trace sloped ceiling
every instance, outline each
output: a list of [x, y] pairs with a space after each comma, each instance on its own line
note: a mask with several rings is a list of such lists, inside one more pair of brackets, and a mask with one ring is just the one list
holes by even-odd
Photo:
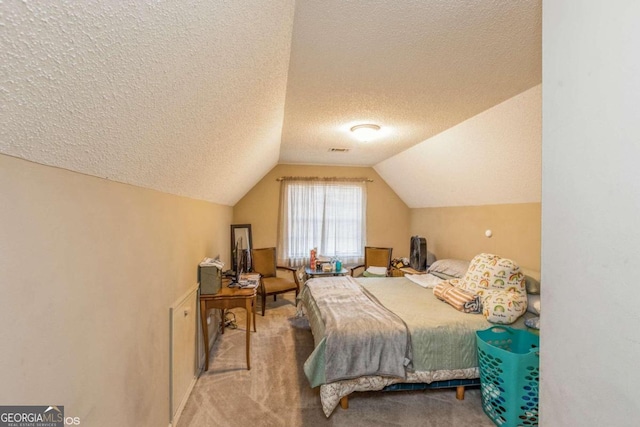
[[[507, 0], [473, 1], [462, 0], [368, 1], [325, 0], [321, 1], [298, 1], [294, 25], [280, 161], [286, 163], [320, 163], [371, 166], [443, 131], [541, 82], [541, 6], [539, 1], [517, 1]], [[348, 128], [359, 123], [373, 123], [382, 126], [385, 135], [368, 143], [360, 143], [352, 137]], [[328, 152], [331, 147], [350, 148], [348, 153]]]
[[294, 9], [294, 0], [192, 1], [159, 2], [151, 0], [92, 2], [68, 0], [2, 4], [1, 49], [2, 78], [0, 85], [2, 104], [0, 151], [7, 154], [88, 174], [180, 195], [232, 205], [278, 162]]
[[[0, 153], [174, 194], [233, 205], [277, 163], [334, 164], [373, 166], [541, 82], [541, 1], [488, 0], [484, 1], [385, 0], [357, 1], [323, 0], [271, 0], [160, 2], [149, 0], [91, 3], [80, 0], [55, 2], [10, 2], [1, 4], [0, 61]], [[381, 124], [386, 135], [368, 144], [356, 143], [347, 129], [360, 121]], [[329, 153], [330, 147], [350, 148], [349, 153]]]
[[463, 122], [376, 165], [375, 169], [410, 208], [460, 206], [518, 203], [533, 203], [541, 201], [542, 142], [541, 138], [542, 106], [541, 85], [538, 85]]

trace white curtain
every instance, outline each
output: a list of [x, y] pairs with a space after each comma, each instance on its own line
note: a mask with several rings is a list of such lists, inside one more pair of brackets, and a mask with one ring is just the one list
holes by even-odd
[[317, 248], [319, 256], [336, 257], [341, 260], [343, 264], [362, 263], [364, 258], [364, 249], [366, 237], [366, 181], [312, 180], [303, 180], [288, 179], [281, 182], [278, 241], [278, 253], [279, 263], [296, 267], [309, 263], [310, 249]]

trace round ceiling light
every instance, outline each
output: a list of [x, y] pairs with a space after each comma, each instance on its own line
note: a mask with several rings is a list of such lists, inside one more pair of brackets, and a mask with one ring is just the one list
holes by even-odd
[[359, 141], [365, 142], [369, 141], [374, 138], [378, 135], [378, 131], [381, 129], [380, 126], [373, 124], [362, 124], [351, 127], [350, 130]]

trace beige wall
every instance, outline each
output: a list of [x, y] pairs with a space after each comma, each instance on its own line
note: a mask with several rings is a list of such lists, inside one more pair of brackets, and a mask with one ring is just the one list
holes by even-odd
[[[525, 203], [523, 204], [511, 204], [476, 206], [411, 209], [410, 229], [412, 235], [418, 234], [427, 238], [428, 250], [436, 255], [437, 259], [451, 258], [471, 260], [477, 253], [488, 252], [512, 259], [530, 273], [540, 272], [541, 232], [541, 203]], [[491, 238], [484, 236], [487, 229], [492, 230], [493, 234]]]
[[197, 282], [197, 264], [205, 256], [220, 254], [227, 260], [232, 208], [171, 195], [40, 165], [0, 155], [0, 341], [2, 362], [0, 366], [0, 401], [4, 404], [61, 404], [65, 406], [65, 416], [80, 416], [82, 425], [101, 426], [126, 425], [167, 426], [169, 421], [169, 306]]
[[233, 223], [251, 223], [254, 247], [265, 247], [276, 246], [280, 183], [275, 179], [281, 176], [364, 177], [374, 179], [367, 186], [367, 244], [374, 246], [394, 247], [394, 256], [408, 256], [410, 240], [409, 227], [409, 209], [406, 205], [380, 177], [373, 168], [364, 167], [317, 166], [295, 165], [277, 165], [233, 207]]
[[[279, 182], [275, 179], [281, 176], [323, 176], [368, 177], [375, 180], [368, 184], [368, 207], [367, 238], [368, 244], [376, 246], [393, 246], [395, 256], [408, 256], [410, 236], [418, 234], [427, 238], [429, 251], [434, 253], [437, 258], [456, 258], [469, 260], [480, 252], [491, 252], [513, 259], [526, 269], [535, 272], [540, 270], [541, 203], [532, 203], [455, 207], [409, 209], [372, 168], [290, 165], [278, 165], [273, 169], [244, 196], [233, 209], [233, 223], [252, 223], [254, 247], [276, 246], [279, 193]], [[494, 232], [490, 239], [483, 234], [487, 228]]]

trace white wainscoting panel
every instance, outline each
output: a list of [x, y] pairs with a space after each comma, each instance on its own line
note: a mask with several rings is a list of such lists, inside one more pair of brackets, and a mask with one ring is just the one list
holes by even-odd
[[184, 295], [174, 302], [170, 309], [170, 415], [171, 425], [175, 426], [197, 379], [196, 354], [198, 323], [198, 283]]

